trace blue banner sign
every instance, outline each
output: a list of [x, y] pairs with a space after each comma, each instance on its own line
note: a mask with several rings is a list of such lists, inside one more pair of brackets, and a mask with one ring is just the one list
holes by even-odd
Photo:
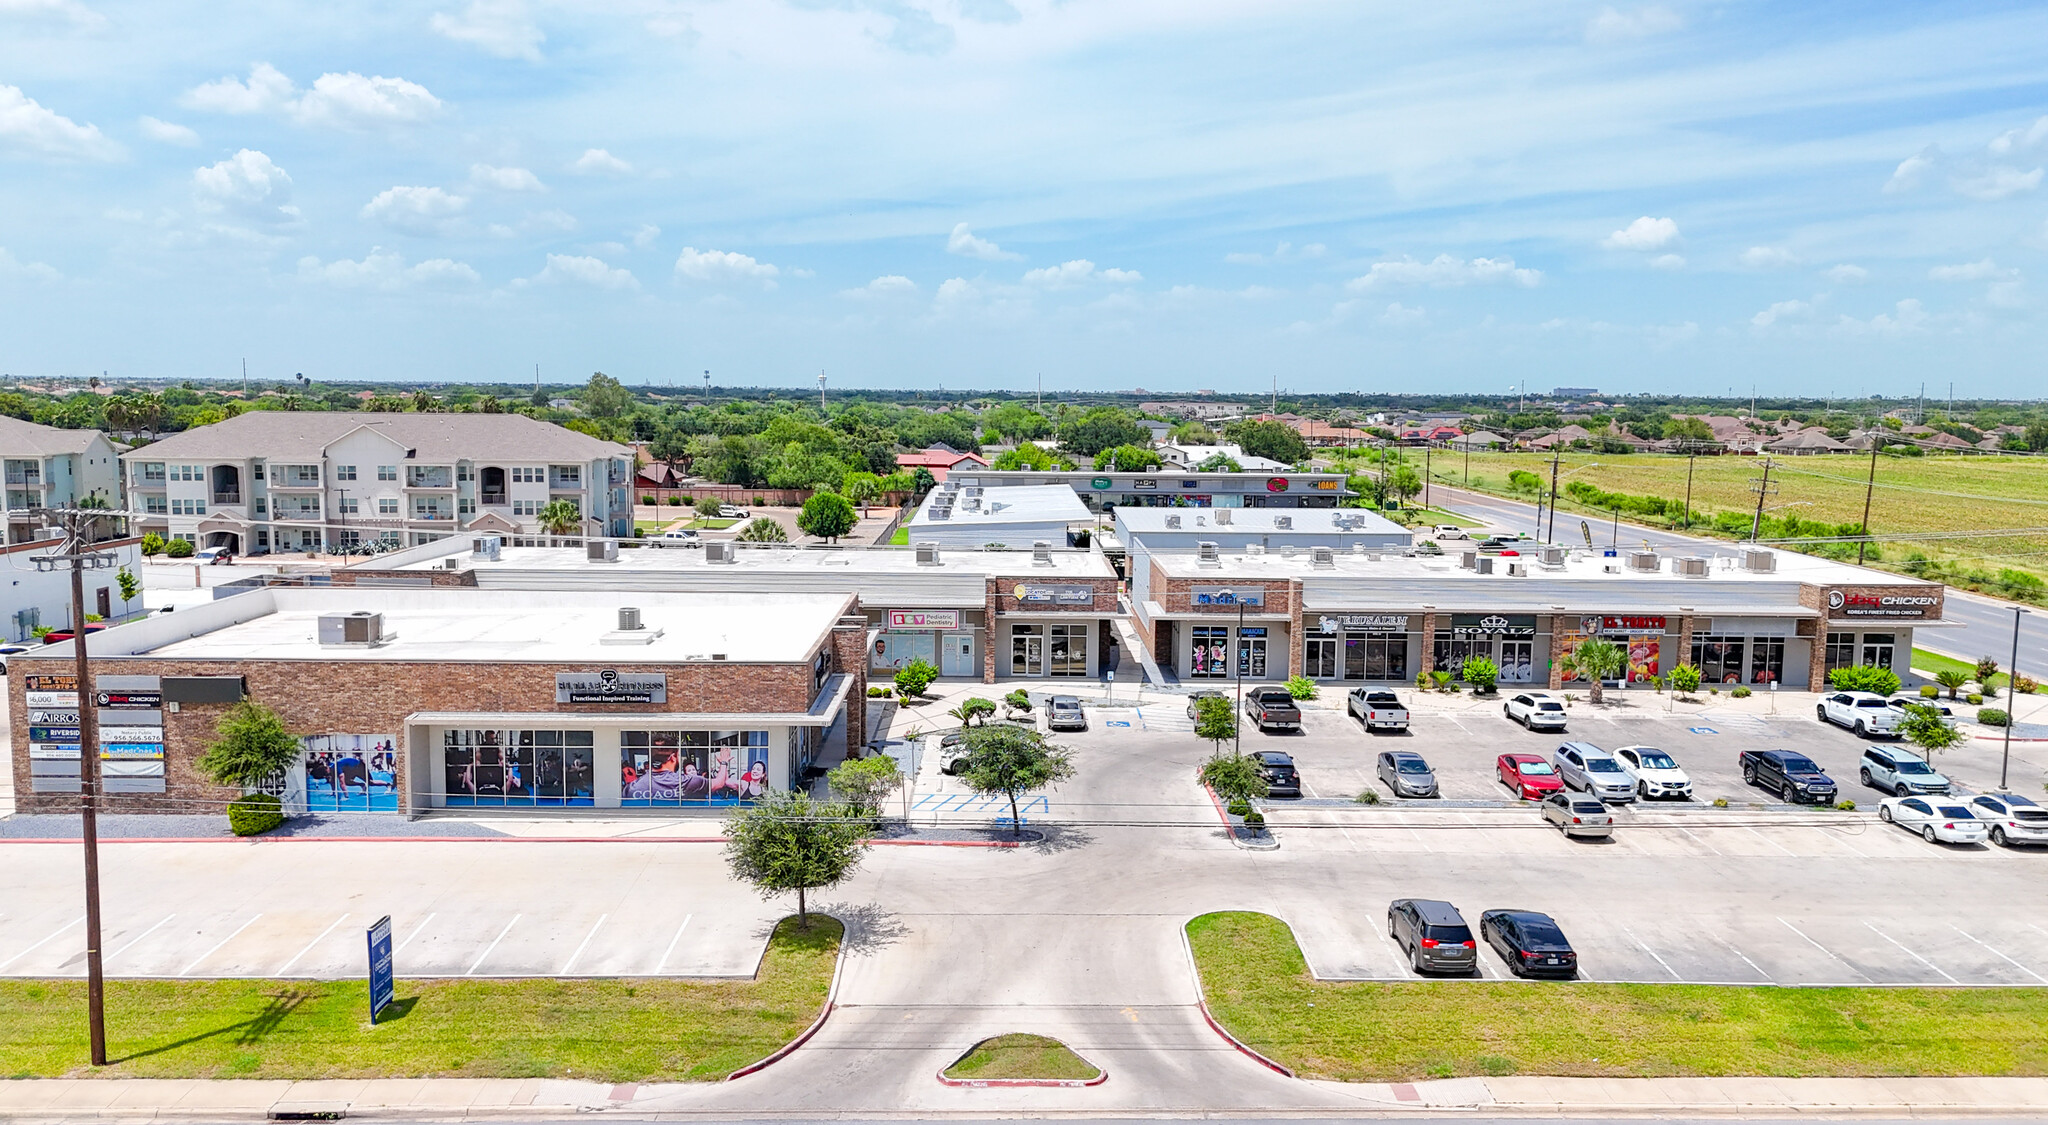
[[370, 1018], [374, 1026], [382, 1009], [391, 1003], [394, 993], [394, 970], [391, 919], [387, 914], [367, 929]]

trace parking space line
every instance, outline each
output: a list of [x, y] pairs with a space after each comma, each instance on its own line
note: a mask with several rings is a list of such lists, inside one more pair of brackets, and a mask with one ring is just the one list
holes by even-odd
[[2048, 979], [2033, 971], [1994, 947], [1955, 926], [1951, 922], [1950, 927], [1969, 940], [1977, 944], [2031, 976], [2038, 982], [2048, 984]]
[[608, 913], [601, 916], [590, 931], [565, 963], [558, 975], [565, 976], [569, 975], [571, 969], [609, 917]]
[[393, 951], [394, 958], [401, 951], [415, 938], [419, 935], [435, 916], [435, 912], [430, 912], [399, 944]]
[[1794, 852], [1784, 847], [1752, 827], [1745, 826], [1745, 830], [1749, 832], [1789, 857], [1797, 856]]
[[1678, 830], [1710, 853], [1720, 857], [1722, 853], [1702, 838], [1690, 830], [1681, 826]]
[[1716, 940], [1725, 946], [1767, 982], [1776, 983], [1772, 976], [1744, 954], [1741, 949], [1725, 938], [1714, 934]]
[[1842, 831], [1820, 828], [1815, 828], [1814, 831], [1819, 832], [1841, 846], [1846, 848], [1858, 856], [1864, 858], [1871, 858], [1868, 854], [1847, 841], [1847, 833]]
[[223, 947], [264, 915], [259, 912], [218, 943], [188, 965], [180, 972], [179, 976], [185, 976]]
[[522, 915], [515, 913], [502, 931], [479, 956], [464, 975], [473, 975], [513, 927]]
[[116, 958], [156, 930], [176, 917], [174, 913], [168, 915], [127, 942], [107, 956], [108, 961]]
[[1664, 959], [1638, 937], [1633, 932], [1629, 927], [1623, 925], [1622, 929], [1625, 935], [1635, 944], [1654, 959], [1660, 966], [1676, 980], [1683, 979]]
[[1930, 969], [1934, 971], [1953, 984], [1959, 983], [1955, 978], [1910, 948], [1895, 940], [1866, 920], [1862, 923], [1875, 934]]
[[0, 962], [0, 969], [4, 969], [29, 953], [61, 935], [72, 927], [81, 924], [84, 920], [84, 914], [80, 916], [26, 948], [4, 962]]
[[662, 957], [654, 969], [654, 975], [660, 975], [674, 949], [693, 918], [694, 914], [687, 914], [666, 948]]
[[272, 976], [283, 977], [287, 970], [350, 916], [344, 913], [279, 968]]
[[1871, 979], [1844, 959], [1825, 947], [1788, 921], [1780, 916], [1774, 916], [1782, 924], [1815, 948], [1867, 981]]

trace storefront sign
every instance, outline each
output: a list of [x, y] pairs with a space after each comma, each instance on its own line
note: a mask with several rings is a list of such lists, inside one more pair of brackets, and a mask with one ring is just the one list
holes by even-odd
[[1153, 478], [1134, 479], [1131, 483], [1131, 487], [1135, 489], [1146, 490], [1156, 490], [1158, 486], [1157, 480]]
[[1077, 605], [1093, 605], [1095, 593], [1093, 587], [1085, 585], [1064, 585], [1020, 584], [1014, 588], [1013, 595], [1020, 602], [1031, 604]]
[[153, 726], [102, 726], [98, 730], [99, 741], [103, 743], [146, 742], [162, 742], [162, 727]]
[[1589, 615], [1582, 619], [1581, 631], [1589, 635], [1603, 633], [1663, 633], [1666, 628], [1666, 617], [1661, 615], [1611, 615], [1607, 616]]
[[75, 726], [79, 723], [79, 710], [75, 708], [59, 710], [32, 710], [29, 714], [30, 723], [36, 725]]
[[78, 742], [81, 737], [79, 729], [76, 725], [68, 726], [37, 726], [31, 725], [29, 735], [31, 742]]
[[[1113, 482], [1110, 477], [1098, 477], [1092, 478], [1090, 484], [1093, 489], [1100, 490], [1106, 490], [1112, 487]], [[1060, 483], [1056, 481], [1046, 483]]]
[[58, 744], [30, 743], [30, 758], [36, 760], [75, 760], [82, 757], [79, 744]]
[[1514, 637], [1535, 636], [1535, 618], [1531, 616], [1506, 616], [1497, 615], [1454, 615], [1451, 631], [1454, 637], [1497, 636]]
[[115, 692], [103, 691], [96, 694], [97, 707], [111, 709], [156, 710], [162, 707], [162, 696], [160, 691], [150, 692]]
[[137, 760], [160, 759], [164, 757], [164, 747], [161, 742], [141, 743], [124, 743], [103, 744], [100, 748], [100, 758], [104, 760]]
[[1939, 595], [1884, 594], [1866, 590], [1836, 588], [1829, 590], [1825, 598], [1830, 617], [1923, 619], [1939, 615], [1943, 602]]
[[25, 688], [31, 692], [68, 692], [75, 693], [77, 689], [77, 680], [75, 675], [28, 675], [26, 679]]
[[1259, 586], [1241, 588], [1223, 587], [1194, 587], [1189, 590], [1190, 605], [1201, 606], [1222, 606], [1229, 607], [1242, 606], [1264, 607], [1264, 588]]
[[1334, 491], [1339, 489], [1341, 482], [1330, 480], [1321, 480], [1312, 482], [1312, 487], [1317, 490]]
[[1323, 616], [1319, 618], [1319, 630], [1325, 634], [1334, 634], [1341, 630], [1387, 632], [1407, 632], [1409, 625], [1410, 615], [1392, 614], [1355, 614], [1336, 616]]
[[888, 625], [892, 628], [923, 628], [952, 630], [960, 628], [958, 610], [926, 611], [892, 610], [888, 612]]
[[393, 1001], [395, 976], [391, 918], [387, 914], [367, 929], [366, 934], [368, 957], [368, 992], [371, 1024], [375, 1025], [381, 1011]]
[[608, 669], [592, 673], [556, 673], [556, 703], [639, 704], [667, 702], [665, 674], [626, 673]]
[[29, 690], [25, 692], [25, 704], [31, 708], [76, 708], [79, 703], [77, 692], [67, 691], [51, 691]]
[[1289, 490], [1289, 479], [1282, 477], [1277, 477], [1266, 480], [1266, 490], [1273, 493], [1283, 493]]

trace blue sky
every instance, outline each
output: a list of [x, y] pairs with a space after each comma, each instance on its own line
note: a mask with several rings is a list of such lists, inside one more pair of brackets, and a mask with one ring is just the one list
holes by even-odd
[[601, 368], [633, 384], [811, 385], [823, 369], [834, 387], [1110, 388], [1407, 392], [1591, 385], [1608, 391], [1881, 394], [2038, 395], [2048, 224], [2048, 9], [2040, 5], [1397, 3], [1254, 0], [459, 0], [338, 5], [0, 0], [0, 372], [188, 377], [284, 377], [471, 380], [574, 379]]

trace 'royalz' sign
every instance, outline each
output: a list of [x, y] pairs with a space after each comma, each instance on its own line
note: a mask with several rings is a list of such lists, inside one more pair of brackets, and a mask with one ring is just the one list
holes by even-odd
[[1939, 619], [1943, 603], [1939, 592], [1931, 594], [1909, 594], [1862, 588], [1831, 588], [1824, 597], [1828, 615], [1832, 618], [1925, 619]]

